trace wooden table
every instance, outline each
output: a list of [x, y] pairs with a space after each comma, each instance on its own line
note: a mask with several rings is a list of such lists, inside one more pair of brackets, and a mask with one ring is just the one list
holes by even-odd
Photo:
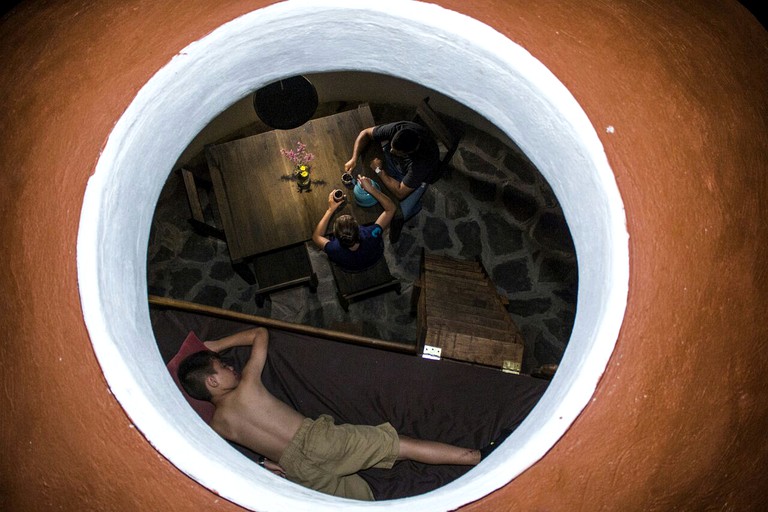
[[[309, 240], [315, 227], [327, 208], [328, 194], [335, 188], [344, 188], [341, 182], [344, 165], [351, 155], [354, 142], [360, 131], [375, 124], [369, 106], [365, 103], [356, 109], [312, 120], [298, 128], [289, 130], [276, 130], [206, 148], [206, 155], [232, 263], [242, 262], [251, 257]], [[316, 158], [310, 163], [312, 183], [310, 191], [301, 191], [293, 177], [294, 165], [281, 153], [281, 149], [294, 149], [297, 141], [302, 141]], [[374, 222], [383, 209], [379, 204], [366, 208], [356, 205], [351, 189], [345, 189], [348, 197], [345, 205], [338, 212], [353, 214], [362, 225]], [[372, 154], [361, 159], [353, 173], [376, 177], [368, 164]], [[377, 150], [372, 143], [370, 150]], [[378, 183], [384, 192], [383, 183]]]

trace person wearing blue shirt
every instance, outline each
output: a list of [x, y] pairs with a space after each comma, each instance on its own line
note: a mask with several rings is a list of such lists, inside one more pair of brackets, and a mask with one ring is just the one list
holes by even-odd
[[393, 201], [372, 184], [371, 180], [365, 176], [359, 175], [358, 180], [362, 188], [373, 196], [383, 206], [383, 211], [372, 226], [360, 226], [355, 218], [350, 215], [340, 215], [333, 224], [333, 235], [326, 237], [330, 220], [337, 210], [344, 203], [333, 198], [335, 190], [328, 195], [328, 208], [318, 223], [311, 237], [315, 245], [326, 253], [330, 261], [338, 265], [345, 270], [355, 272], [364, 270], [371, 267], [383, 256], [384, 246], [382, 232], [389, 226], [396, 212], [396, 207]]

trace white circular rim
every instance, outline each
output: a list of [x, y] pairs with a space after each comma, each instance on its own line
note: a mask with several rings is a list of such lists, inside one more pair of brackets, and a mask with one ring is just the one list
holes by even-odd
[[[546, 454], [589, 402], [613, 350], [625, 312], [629, 274], [628, 237], [622, 200], [596, 131], [577, 102], [555, 76], [525, 50], [485, 24], [435, 5], [409, 1], [290, 0], [244, 15], [185, 48], [147, 82], [115, 126], [87, 186], [80, 223], [77, 251], [80, 294], [88, 332], [110, 388], [140, 432], [175, 466], [221, 496], [251, 510], [369, 510], [373, 508], [427, 511], [453, 510], [502, 487]], [[149, 322], [146, 277], [147, 242], [155, 205], [168, 173], [177, 158], [197, 133], [232, 103], [264, 85], [287, 75], [335, 71], [362, 71], [389, 74], [424, 85], [458, 101], [488, 119], [517, 143], [550, 183], [564, 211], [578, 255], [579, 287], [577, 312], [571, 337], [557, 374], [539, 404], [512, 436], [479, 466], [451, 484], [419, 497], [372, 503], [344, 500], [310, 491], [259, 470], [210, 430], [185, 403], [163, 366]]]

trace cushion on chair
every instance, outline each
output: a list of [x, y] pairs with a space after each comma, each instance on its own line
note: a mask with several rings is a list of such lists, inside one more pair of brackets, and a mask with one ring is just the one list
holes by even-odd
[[185, 358], [194, 353], [208, 349], [192, 330], [190, 331], [177, 353], [173, 357], [166, 366], [174, 381], [184, 397], [190, 405], [206, 423], [210, 423], [214, 413], [215, 407], [212, 403], [195, 399], [190, 396], [186, 393], [181, 385], [177, 375], [179, 366]]

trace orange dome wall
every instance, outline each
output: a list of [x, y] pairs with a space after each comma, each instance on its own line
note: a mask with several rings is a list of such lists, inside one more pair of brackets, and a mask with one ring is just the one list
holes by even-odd
[[[768, 409], [765, 390], [768, 286], [766, 203], [768, 188], [768, 32], [735, 1], [633, 0], [563, 0], [541, 3], [518, 0], [442, 0], [435, 3], [479, 19], [527, 49], [567, 86], [590, 118], [603, 143], [625, 203], [630, 239], [630, 276], [627, 312], [616, 348], [593, 400], [562, 439], [543, 459], [511, 483], [465, 510], [756, 510], [762, 508], [768, 452], [764, 438]], [[1, 510], [242, 510], [188, 478], [160, 455], [131, 424], [105, 382], [85, 328], [78, 294], [76, 244], [84, 190], [112, 127], [144, 83], [183, 47], [237, 16], [271, 3], [260, 0], [224, 1], [83, 0], [66, 2], [23, 2], [0, 23], [3, 104], [1, 132], [2, 287], [6, 300], [1, 319], [5, 340], [0, 343], [3, 382], [0, 505]]]

